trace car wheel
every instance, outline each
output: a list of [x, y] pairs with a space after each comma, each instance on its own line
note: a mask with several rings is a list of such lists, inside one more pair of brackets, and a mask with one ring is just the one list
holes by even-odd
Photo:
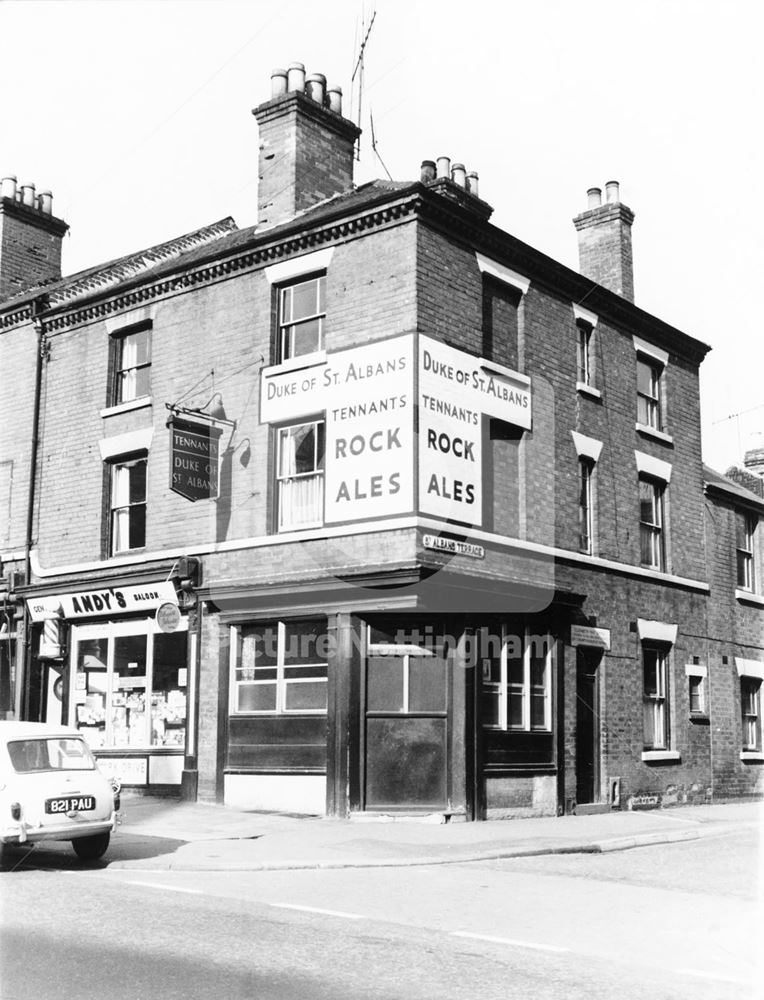
[[72, 841], [73, 848], [78, 858], [83, 861], [95, 861], [102, 857], [109, 845], [110, 839], [110, 832], [97, 834], [76, 839]]

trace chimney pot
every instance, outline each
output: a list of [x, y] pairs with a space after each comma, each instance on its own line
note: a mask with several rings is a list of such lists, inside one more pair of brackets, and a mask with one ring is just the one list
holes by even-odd
[[15, 199], [16, 197], [17, 179], [15, 176], [10, 176], [3, 178], [0, 182], [0, 197], [4, 198]]
[[606, 197], [607, 203], [620, 203], [619, 188], [619, 182], [611, 180], [606, 183]]
[[454, 163], [451, 169], [451, 178], [454, 183], [461, 187], [466, 187], [466, 171], [464, 165], [460, 163]]
[[287, 93], [287, 71], [281, 68], [274, 68], [271, 73], [271, 98], [277, 98]]
[[342, 116], [342, 88], [338, 86], [333, 87], [328, 89], [327, 96], [329, 106], [329, 110]]
[[36, 207], [36, 203], [35, 188], [34, 184], [27, 183], [21, 186], [22, 203], [29, 207]]
[[437, 178], [446, 178], [450, 179], [450, 158], [446, 156], [442, 156], [437, 158]]
[[472, 171], [467, 174], [467, 189], [476, 197], [478, 197], [478, 187], [479, 177], [477, 172]]
[[602, 193], [601, 188], [594, 187], [587, 190], [588, 203], [588, 208], [589, 210], [600, 207], [602, 202]]
[[434, 181], [436, 176], [436, 165], [434, 161], [430, 160], [423, 160], [421, 164], [420, 175], [420, 179], [422, 183], [428, 183]]
[[52, 215], [52, 193], [49, 191], [42, 191], [38, 197], [38, 203], [40, 210], [46, 214]]
[[289, 65], [287, 76], [287, 84], [289, 92], [297, 91], [301, 93], [305, 92], [305, 68], [303, 63], [296, 62]]
[[306, 85], [306, 95], [320, 105], [323, 106], [325, 97], [326, 87], [326, 77], [322, 74], [312, 74], [307, 78]]

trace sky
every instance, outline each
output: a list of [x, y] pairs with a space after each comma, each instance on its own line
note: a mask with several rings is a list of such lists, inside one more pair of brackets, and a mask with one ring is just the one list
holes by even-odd
[[[764, 447], [764, 333], [761, 322], [764, 144], [761, 122], [764, 94], [757, 0], [575, 0], [471, 0], [458, 4], [450, 0], [249, 0], [150, 0], [0, 0], [0, 174], [53, 191], [53, 212], [70, 224], [62, 256], [65, 275], [161, 242], [231, 215], [241, 228], [256, 223], [258, 131], [250, 110], [269, 98], [271, 69], [297, 61], [343, 88], [345, 116], [359, 115], [358, 77], [352, 82], [361, 39], [375, 13], [364, 54], [359, 183], [390, 173], [395, 180], [417, 180], [421, 161], [446, 155], [480, 174], [480, 196], [494, 207], [492, 223], [574, 269], [579, 265], [573, 217], [586, 208], [586, 189], [619, 180], [622, 200], [634, 211], [635, 300], [639, 306], [712, 347], [700, 371], [704, 459], [720, 472], [741, 461], [746, 448]], [[371, 112], [377, 153], [371, 146]]]

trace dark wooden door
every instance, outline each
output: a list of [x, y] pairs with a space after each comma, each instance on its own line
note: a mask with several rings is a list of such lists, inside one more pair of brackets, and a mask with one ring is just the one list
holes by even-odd
[[599, 654], [579, 647], [577, 654], [576, 741], [576, 794], [578, 803], [592, 803], [598, 801], [599, 781], [599, 702], [597, 669]]
[[445, 808], [447, 801], [447, 713], [448, 693], [446, 660], [438, 655], [383, 655], [368, 657], [366, 661], [364, 756], [364, 808], [371, 810], [435, 810]]

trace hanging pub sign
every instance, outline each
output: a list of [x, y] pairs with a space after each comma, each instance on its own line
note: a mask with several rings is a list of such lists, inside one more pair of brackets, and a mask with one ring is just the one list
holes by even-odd
[[171, 436], [170, 455], [170, 490], [193, 502], [217, 498], [219, 477], [219, 444], [222, 428], [204, 423], [173, 417], [168, 421]]

